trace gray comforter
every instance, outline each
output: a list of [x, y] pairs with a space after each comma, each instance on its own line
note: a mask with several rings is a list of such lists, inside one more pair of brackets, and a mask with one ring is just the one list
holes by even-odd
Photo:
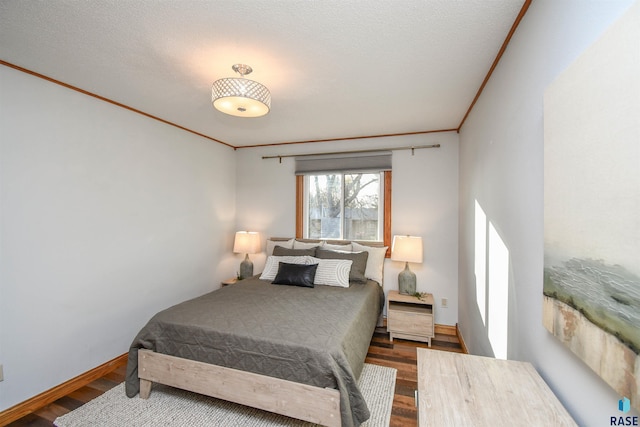
[[348, 288], [325, 286], [308, 288], [270, 284], [255, 277], [204, 295], [177, 305], [156, 314], [135, 338], [130, 348], [126, 378], [126, 395], [133, 398], [139, 391], [137, 364], [138, 349], [143, 348], [166, 354], [271, 376], [316, 386], [336, 388], [340, 391], [342, 427], [357, 426], [369, 418], [369, 411], [357, 384], [384, 298], [381, 288], [376, 282], [370, 281], [365, 284], [353, 284]]

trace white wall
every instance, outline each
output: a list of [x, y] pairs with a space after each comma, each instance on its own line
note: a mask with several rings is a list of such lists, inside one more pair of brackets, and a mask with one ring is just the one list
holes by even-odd
[[[293, 158], [262, 160], [261, 156], [289, 154], [318, 153], [322, 152], [424, 145], [440, 143], [441, 148], [415, 150], [415, 154], [411, 156], [411, 151], [393, 151], [392, 202], [392, 234], [409, 234], [422, 236], [424, 243], [424, 264], [413, 264], [409, 267], [417, 274], [417, 291], [433, 293], [437, 300], [436, 319], [437, 324], [456, 325], [458, 317], [457, 260], [458, 228], [458, 135], [454, 132], [435, 134], [272, 147], [239, 149], [237, 160], [237, 224], [239, 228], [258, 231], [262, 234], [263, 248], [267, 237], [293, 237], [295, 233], [295, 189], [294, 162]], [[403, 263], [386, 260], [384, 279], [385, 290], [397, 289], [397, 275], [404, 267]], [[256, 273], [261, 271], [265, 257], [265, 253], [252, 256]], [[448, 309], [440, 308], [440, 298], [448, 298]]]
[[543, 218], [543, 94], [546, 87], [614, 22], [633, 1], [569, 1], [537, 0], [532, 3], [488, 85], [462, 129], [460, 137], [460, 282], [459, 299], [460, 327], [470, 352], [490, 356], [497, 352], [482, 318], [485, 307], [477, 308], [476, 287], [481, 285], [482, 278], [475, 275], [475, 260], [483, 255], [475, 251], [475, 230], [476, 202], [481, 207], [508, 252], [508, 263], [503, 268], [508, 281], [508, 358], [531, 361], [580, 425], [610, 425], [610, 417], [618, 415], [616, 394], [574, 355], [545, 330], [542, 324]]
[[0, 384], [0, 411], [12, 406], [128, 351], [128, 347], [141, 326], [159, 309], [219, 287], [220, 280], [233, 274], [234, 268], [230, 254], [235, 220], [235, 153], [231, 149], [126, 110], [5, 67], [0, 67], [0, 352], [5, 378]]

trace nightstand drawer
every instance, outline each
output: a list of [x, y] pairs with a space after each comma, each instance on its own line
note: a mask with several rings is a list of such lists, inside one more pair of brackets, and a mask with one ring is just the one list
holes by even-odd
[[388, 330], [410, 334], [430, 336], [432, 334], [433, 326], [433, 316], [419, 313], [396, 311], [391, 311], [388, 315]]

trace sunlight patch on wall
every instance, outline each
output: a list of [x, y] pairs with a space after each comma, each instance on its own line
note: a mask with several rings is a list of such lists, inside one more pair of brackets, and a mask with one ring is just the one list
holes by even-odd
[[508, 325], [509, 315], [508, 304], [509, 282], [509, 251], [493, 225], [489, 222], [489, 281], [489, 290], [488, 313], [489, 321], [488, 336], [496, 358], [501, 359], [507, 359], [508, 341]]
[[485, 213], [477, 201], [475, 201], [475, 266], [476, 290], [476, 301], [483, 323], [486, 327], [486, 248], [486, 232], [487, 234], [486, 225], [487, 221]]
[[495, 357], [501, 359], [507, 359], [508, 344], [509, 296], [509, 252], [507, 247], [492, 223], [488, 219], [483, 209], [476, 199], [475, 204], [475, 267], [476, 303], [492, 349]]

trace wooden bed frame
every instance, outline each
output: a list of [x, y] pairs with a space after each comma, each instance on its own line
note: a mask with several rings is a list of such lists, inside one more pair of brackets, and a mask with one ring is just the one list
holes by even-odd
[[[229, 368], [164, 354], [141, 348], [138, 352], [138, 374], [140, 381], [140, 398], [148, 399], [154, 382], [225, 400], [329, 427], [340, 427], [342, 424], [340, 408], [340, 392], [336, 389], [318, 387], [254, 373]], [[361, 242], [376, 247], [382, 247], [382, 243]], [[285, 241], [291, 238], [271, 238], [272, 241]], [[296, 239], [305, 242], [319, 242], [316, 240]], [[326, 241], [330, 243], [345, 243], [337, 241]]]
[[150, 350], [140, 349], [138, 355], [138, 373], [140, 380], [140, 398], [148, 399], [153, 381], [159, 383], [240, 404], [331, 427], [341, 427], [340, 394], [337, 389], [323, 388], [294, 382], [177, 357], [154, 352]]
[[[378, 242], [368, 241], [348, 240], [316, 239], [298, 238], [294, 239], [299, 242], [306, 243], [317, 243], [324, 242], [329, 244], [340, 245], [347, 245], [353, 242], [366, 246], [377, 248], [385, 247], [385, 243], [381, 241]], [[273, 242], [281, 242], [290, 240], [294, 238], [272, 237], [267, 239]], [[387, 255], [390, 253], [390, 247], [388, 248]]]

